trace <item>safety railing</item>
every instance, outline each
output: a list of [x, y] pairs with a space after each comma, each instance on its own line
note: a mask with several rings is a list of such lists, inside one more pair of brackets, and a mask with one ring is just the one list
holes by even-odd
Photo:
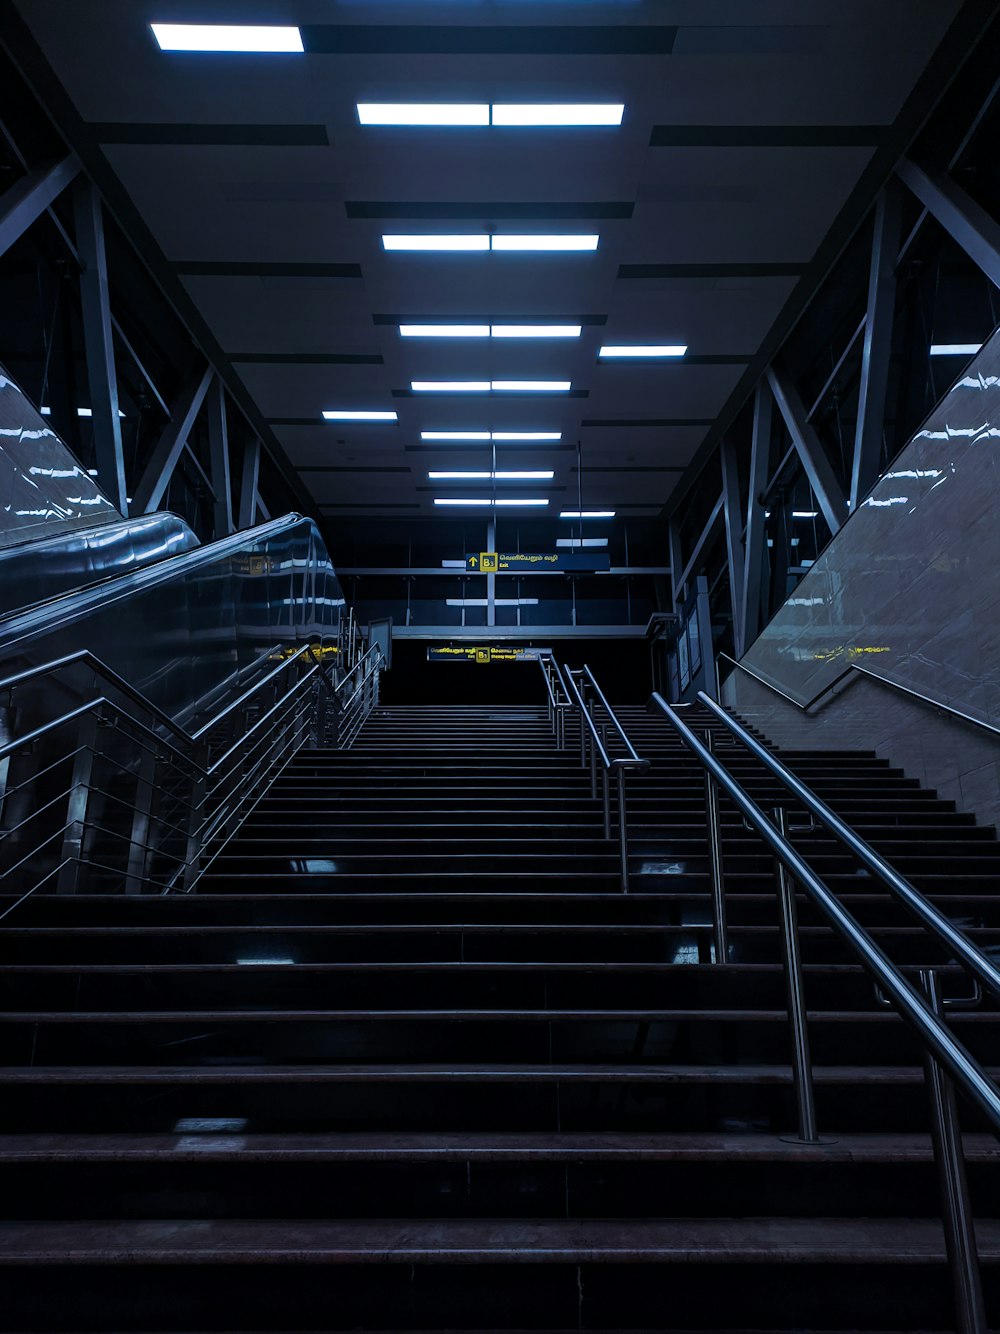
[[[936, 969], [921, 970], [921, 989], [917, 990], [790, 842], [790, 816], [787, 804], [778, 804], [770, 818], [675, 709], [656, 693], [650, 704], [661, 712], [714, 781], [774, 854], [791, 1037], [792, 1065], [801, 1142], [819, 1142], [796, 911], [796, 887], [800, 888], [854, 955], [875, 984], [878, 1003], [891, 1006], [916, 1035], [924, 1055], [926, 1083], [930, 1092], [932, 1139], [941, 1187], [945, 1236], [954, 1289], [958, 1329], [964, 1334], [984, 1334], [986, 1327], [974, 1231], [953, 1084], [975, 1105], [995, 1133], [1000, 1135], [1000, 1090], [976, 1058], [956, 1039], [945, 1024], [940, 979]], [[910, 885], [745, 729], [703, 693], [700, 701], [783, 783], [793, 804], [800, 804], [834, 833], [952, 953], [952, 958], [974, 975], [977, 999], [982, 986], [1000, 1000], [1000, 975], [990, 959], [955, 929], [952, 923]]]
[[[88, 651], [70, 655], [0, 680], [0, 806], [0, 897], [12, 900], [0, 916], [5, 917], [34, 892], [153, 892], [190, 891], [282, 768], [308, 739], [319, 744], [350, 745], [378, 697], [379, 654], [334, 687], [316, 645], [274, 652], [277, 662], [194, 732], [184, 729]], [[51, 718], [23, 732], [17, 728], [18, 690], [44, 683], [54, 698], [85, 697]]]
[[573, 707], [572, 702], [566, 693], [561, 672], [554, 658], [550, 655], [544, 653], [537, 660], [545, 681], [548, 720], [558, 749], [563, 750], [566, 746], [566, 715]]
[[[604, 838], [612, 839], [612, 815], [611, 784], [615, 783], [617, 826], [622, 891], [627, 893], [630, 886], [627, 813], [627, 774], [647, 771], [650, 763], [639, 756], [597, 683], [589, 667], [574, 671], [562, 668], [553, 660], [554, 669], [571, 712], [579, 721], [581, 766], [590, 770], [591, 796], [596, 799], [600, 785], [603, 815]], [[616, 749], [624, 753], [611, 754]]]
[[766, 678], [724, 652], [719, 652], [718, 657], [727, 661], [735, 669], [752, 678], [801, 712], [808, 712], [822, 699], [831, 693], [846, 679], [857, 680], [865, 678], [895, 693], [996, 738], [1000, 738], [1000, 728], [919, 691], [895, 681], [854, 662], [848, 664], [807, 701], [801, 702]]

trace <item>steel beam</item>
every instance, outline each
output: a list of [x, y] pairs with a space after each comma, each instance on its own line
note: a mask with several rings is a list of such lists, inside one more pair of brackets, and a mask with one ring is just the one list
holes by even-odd
[[956, 242], [996, 286], [1000, 287], [1000, 225], [958, 185], [947, 175], [927, 172], [908, 159], [904, 159], [897, 168], [899, 177]]
[[78, 175], [81, 169], [80, 164], [74, 156], [70, 155], [54, 163], [47, 163], [29, 172], [0, 196], [0, 254], [5, 253], [12, 246]]
[[241, 478], [238, 517], [238, 528], [242, 530], [251, 527], [255, 523], [257, 490], [259, 472], [260, 450], [260, 439], [255, 436], [247, 443], [244, 455]]
[[672, 610], [676, 611], [682, 601], [682, 588], [680, 577], [682, 570], [681, 544], [679, 527], [676, 516], [671, 516], [668, 522], [668, 555], [670, 564], [671, 584]]
[[801, 396], [789, 377], [773, 365], [767, 369], [767, 380], [831, 533], [836, 535], [847, 516], [846, 498], [818, 435], [807, 419]]
[[255, 503], [258, 517], [263, 521], [269, 521], [272, 517], [269, 509], [264, 502], [258, 489], [255, 494]]
[[231, 480], [225, 388], [221, 380], [215, 378], [208, 394], [207, 413], [209, 436], [209, 470], [215, 497], [213, 509], [213, 530], [215, 539], [230, 535], [234, 530], [231, 491]]
[[745, 538], [744, 577], [741, 593], [741, 623], [743, 634], [742, 652], [747, 649], [760, 632], [762, 619], [761, 600], [762, 577], [767, 554], [765, 538], [765, 503], [772, 432], [773, 399], [769, 385], [761, 380], [756, 387], [754, 406], [749, 485]]
[[98, 484], [122, 515], [129, 514], [121, 430], [101, 200], [97, 190], [89, 180], [81, 180], [74, 199], [76, 240], [81, 271], [80, 295], [87, 373]]
[[139, 513], [150, 513], [158, 508], [187, 443], [189, 435], [215, 373], [211, 366], [206, 366], [190, 377], [173, 410], [172, 420], [165, 427], [134, 495], [134, 512]]
[[734, 656], [742, 658], [744, 641], [743, 624], [742, 589], [745, 576], [745, 562], [742, 531], [742, 510], [738, 462], [736, 447], [731, 439], [724, 437], [721, 444], [722, 494], [726, 537], [731, 611], [734, 643]]
[[677, 587], [682, 589], [694, 571], [700, 559], [705, 546], [714, 535], [718, 523], [723, 513], [723, 498], [721, 494], [714, 506], [712, 511], [695, 544], [690, 557], [679, 578]]
[[850, 492], [850, 508], [852, 513], [877, 480], [881, 460], [896, 294], [895, 270], [900, 240], [900, 202], [896, 185], [891, 181], [880, 194], [876, 203], [865, 329]]

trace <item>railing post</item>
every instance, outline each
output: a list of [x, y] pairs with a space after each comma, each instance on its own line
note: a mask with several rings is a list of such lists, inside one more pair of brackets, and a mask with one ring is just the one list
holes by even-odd
[[[802, 965], [797, 919], [794, 881], [782, 863], [776, 862], [780, 921], [788, 1009], [792, 1041], [792, 1066], [798, 1112], [800, 1143], [820, 1143], [817, 1126]], [[779, 807], [774, 809], [774, 822], [782, 838], [787, 839], [787, 818], [784, 808]]]
[[622, 889], [625, 894], [629, 892], [629, 874], [626, 811], [626, 770], [619, 766], [617, 773], [618, 816]]
[[151, 834], [151, 816], [156, 789], [157, 756], [145, 745], [142, 750], [136, 780], [136, 794], [131, 831], [124, 891], [128, 894], [142, 893], [145, 884]]
[[604, 835], [605, 839], [611, 839], [610, 793], [610, 777], [607, 769], [602, 763], [602, 802], [604, 825]]
[[201, 768], [192, 787], [185, 855], [185, 865], [181, 883], [184, 890], [190, 890], [199, 874], [201, 857], [204, 849], [202, 832], [206, 816], [205, 808], [208, 796], [207, 768], [209, 752], [207, 743], [202, 742], [197, 748], [194, 758]]
[[[711, 883], [715, 963], [722, 964], [728, 963], [728, 934], [718, 792], [715, 781], [706, 769], [705, 778], [708, 845]], [[707, 730], [704, 737], [704, 744], [709, 751], [713, 751], [713, 740], [711, 731]]]
[[67, 807], [66, 825], [61, 847], [60, 860], [61, 864], [56, 885], [56, 893], [76, 893], [80, 887], [85, 862], [87, 819], [94, 763], [98, 721], [94, 712], [85, 714], [77, 735], [78, 750], [75, 756]]
[[[942, 1218], [954, 1293], [957, 1334], [984, 1334], [987, 1329], [974, 1224], [966, 1174], [954, 1087], [934, 1056], [925, 1050], [923, 1061], [931, 1113], [931, 1132], [942, 1197]], [[940, 1020], [945, 1016], [938, 974], [935, 969], [921, 969], [920, 979], [931, 1009]]]

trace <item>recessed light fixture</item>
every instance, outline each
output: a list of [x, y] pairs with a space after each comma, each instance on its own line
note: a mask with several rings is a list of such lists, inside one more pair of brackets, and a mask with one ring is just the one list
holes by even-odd
[[457, 235], [382, 235], [383, 248], [387, 251], [416, 251], [481, 252], [490, 250], [490, 237], [485, 234], [461, 234]]
[[615, 517], [615, 511], [611, 510], [596, 510], [592, 511], [563, 511], [559, 514], [561, 519], [606, 519]]
[[304, 53], [299, 27], [277, 26], [154, 23], [150, 26], [161, 50], [175, 52], [282, 53]]
[[622, 123], [624, 104], [580, 103], [517, 104], [451, 103], [358, 103], [357, 108], [359, 123], [364, 126], [454, 126], [549, 127], [618, 126]]
[[930, 356], [970, 356], [978, 353], [981, 349], [982, 344], [976, 343], [964, 343], [960, 344], [935, 344], [930, 346], [929, 352]]
[[619, 126], [622, 122], [625, 104], [581, 103], [517, 104], [499, 103], [492, 106], [492, 124], [496, 126]]
[[492, 325], [472, 324], [400, 324], [399, 329], [400, 336], [410, 338], [578, 338], [582, 330], [580, 325], [532, 325], [522, 324], [510, 325], [496, 324]]
[[[78, 417], [86, 419], [92, 418], [93, 412], [91, 408], [87, 407], [78, 407], [76, 411]], [[43, 408], [40, 415], [50, 415], [51, 410]], [[119, 408], [118, 413], [119, 418], [125, 418], [125, 413]]]
[[818, 517], [818, 511], [792, 511], [792, 517], [797, 518], [812, 519]]
[[428, 480], [492, 480], [501, 481], [530, 480], [535, 481], [552, 480], [554, 474], [553, 470], [498, 470], [494, 472], [486, 471], [428, 471]]
[[[484, 607], [488, 605], [488, 599], [482, 598], [451, 598], [446, 600], [446, 606], [467, 607]], [[499, 607], [535, 606], [539, 603], [537, 598], [524, 598], [506, 599], [494, 599], [493, 605]]]
[[324, 410], [322, 415], [325, 420], [332, 421], [364, 421], [393, 422], [398, 420], [397, 412], [393, 411], [355, 410]]
[[492, 440], [496, 442], [555, 442], [561, 440], [562, 432], [500, 431], [493, 431]]
[[421, 440], [428, 442], [487, 442], [491, 440], [497, 442], [507, 442], [522, 441], [526, 442], [557, 441], [561, 440], [561, 432], [475, 431], [420, 431]]
[[491, 438], [491, 431], [422, 431], [420, 434], [423, 441], [448, 442], [489, 442]]
[[569, 548], [573, 549], [590, 548], [600, 548], [607, 547], [609, 543], [609, 539], [605, 537], [603, 538], [556, 538], [556, 548]]
[[438, 506], [464, 507], [521, 506], [543, 507], [548, 505], [548, 499], [542, 498], [459, 498], [446, 497], [435, 498], [433, 503]]
[[681, 358], [687, 353], [687, 345], [605, 345], [600, 348], [598, 357], [608, 359], [616, 358], [627, 359], [633, 358], [638, 359]]
[[598, 249], [599, 236], [594, 234], [569, 235], [565, 234], [512, 235], [492, 235], [473, 233], [469, 234], [424, 235], [418, 234], [382, 235], [382, 241], [385, 251], [476, 252], [495, 251], [518, 252], [592, 252]]
[[411, 391], [415, 393], [441, 393], [546, 392], [561, 393], [570, 391], [572, 382], [554, 381], [518, 381], [411, 381]]
[[358, 103], [357, 110], [360, 124], [364, 126], [488, 126], [490, 122], [490, 104], [384, 103]]

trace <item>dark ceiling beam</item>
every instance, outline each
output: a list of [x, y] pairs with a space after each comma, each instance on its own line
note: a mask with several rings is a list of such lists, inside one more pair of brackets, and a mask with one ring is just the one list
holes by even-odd
[[71, 154], [56, 162], [45, 164], [31, 171], [0, 196], [0, 256], [10, 249], [77, 176], [81, 169], [79, 161]]
[[100, 147], [91, 127], [85, 122], [21, 16], [13, 0], [0, 0], [0, 43], [38, 101], [42, 109], [99, 190], [105, 204], [164, 297], [188, 331], [197, 348], [222, 378], [233, 404], [264, 443], [271, 458], [300, 511], [318, 518], [318, 511], [287, 456], [189, 294], [184, 287]]

